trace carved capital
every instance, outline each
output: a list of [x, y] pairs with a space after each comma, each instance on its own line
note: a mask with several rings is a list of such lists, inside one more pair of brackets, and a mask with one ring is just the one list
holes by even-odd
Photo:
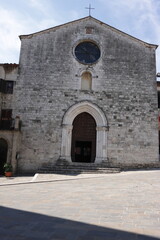
[[109, 126], [97, 126], [96, 129], [98, 131], [109, 131]]

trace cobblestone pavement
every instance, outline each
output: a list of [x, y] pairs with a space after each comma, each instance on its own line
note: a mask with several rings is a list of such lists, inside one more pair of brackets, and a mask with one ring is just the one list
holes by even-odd
[[75, 176], [50, 174], [37, 174], [34, 176], [25, 176], [10, 178], [0, 177], [0, 240], [88, 240], [143, 240], [160, 239], [160, 170], [154, 170], [152, 171], [138, 171], [124, 172], [116, 174], [83, 174]]

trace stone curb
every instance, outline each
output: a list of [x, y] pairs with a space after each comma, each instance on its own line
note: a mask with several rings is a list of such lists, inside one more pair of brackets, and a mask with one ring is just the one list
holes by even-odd
[[67, 181], [75, 180], [84, 179], [97, 178], [101, 178], [105, 176], [101, 174], [98, 177], [96, 173], [96, 176], [90, 175], [92, 174], [88, 174], [91, 176], [86, 177], [66, 178], [55, 179], [47, 180], [37, 180], [36, 182], [36, 178], [37, 178], [39, 174], [37, 172], [32, 178], [30, 181], [19, 182], [9, 183], [0, 183], [0, 187], [3, 186], [19, 185], [26, 184], [44, 183], [48, 182], [52, 182]]

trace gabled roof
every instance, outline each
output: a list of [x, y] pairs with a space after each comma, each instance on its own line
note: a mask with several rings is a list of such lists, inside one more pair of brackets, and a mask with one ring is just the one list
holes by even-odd
[[26, 35], [20, 35], [19, 37], [20, 39], [24, 39], [28, 38], [29, 39], [33, 37], [34, 36], [36, 36], [42, 34], [48, 33], [52, 31], [54, 31], [60, 28], [71, 25], [71, 24], [75, 24], [76, 23], [85, 21], [90, 19], [105, 27], [106, 27], [115, 32], [123, 36], [125, 36], [144, 45], [147, 47], [151, 48], [155, 48], [155, 49], [159, 46], [155, 44], [150, 44], [141, 40], [130, 35], [111, 26], [91, 16], [88, 16], [86, 17], [69, 22], [64, 24], [60, 25], [44, 30], [30, 34]]

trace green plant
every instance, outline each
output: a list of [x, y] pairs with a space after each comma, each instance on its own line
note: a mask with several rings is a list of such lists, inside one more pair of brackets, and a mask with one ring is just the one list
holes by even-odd
[[12, 172], [12, 165], [9, 163], [5, 163], [4, 166], [4, 171], [7, 172]]

